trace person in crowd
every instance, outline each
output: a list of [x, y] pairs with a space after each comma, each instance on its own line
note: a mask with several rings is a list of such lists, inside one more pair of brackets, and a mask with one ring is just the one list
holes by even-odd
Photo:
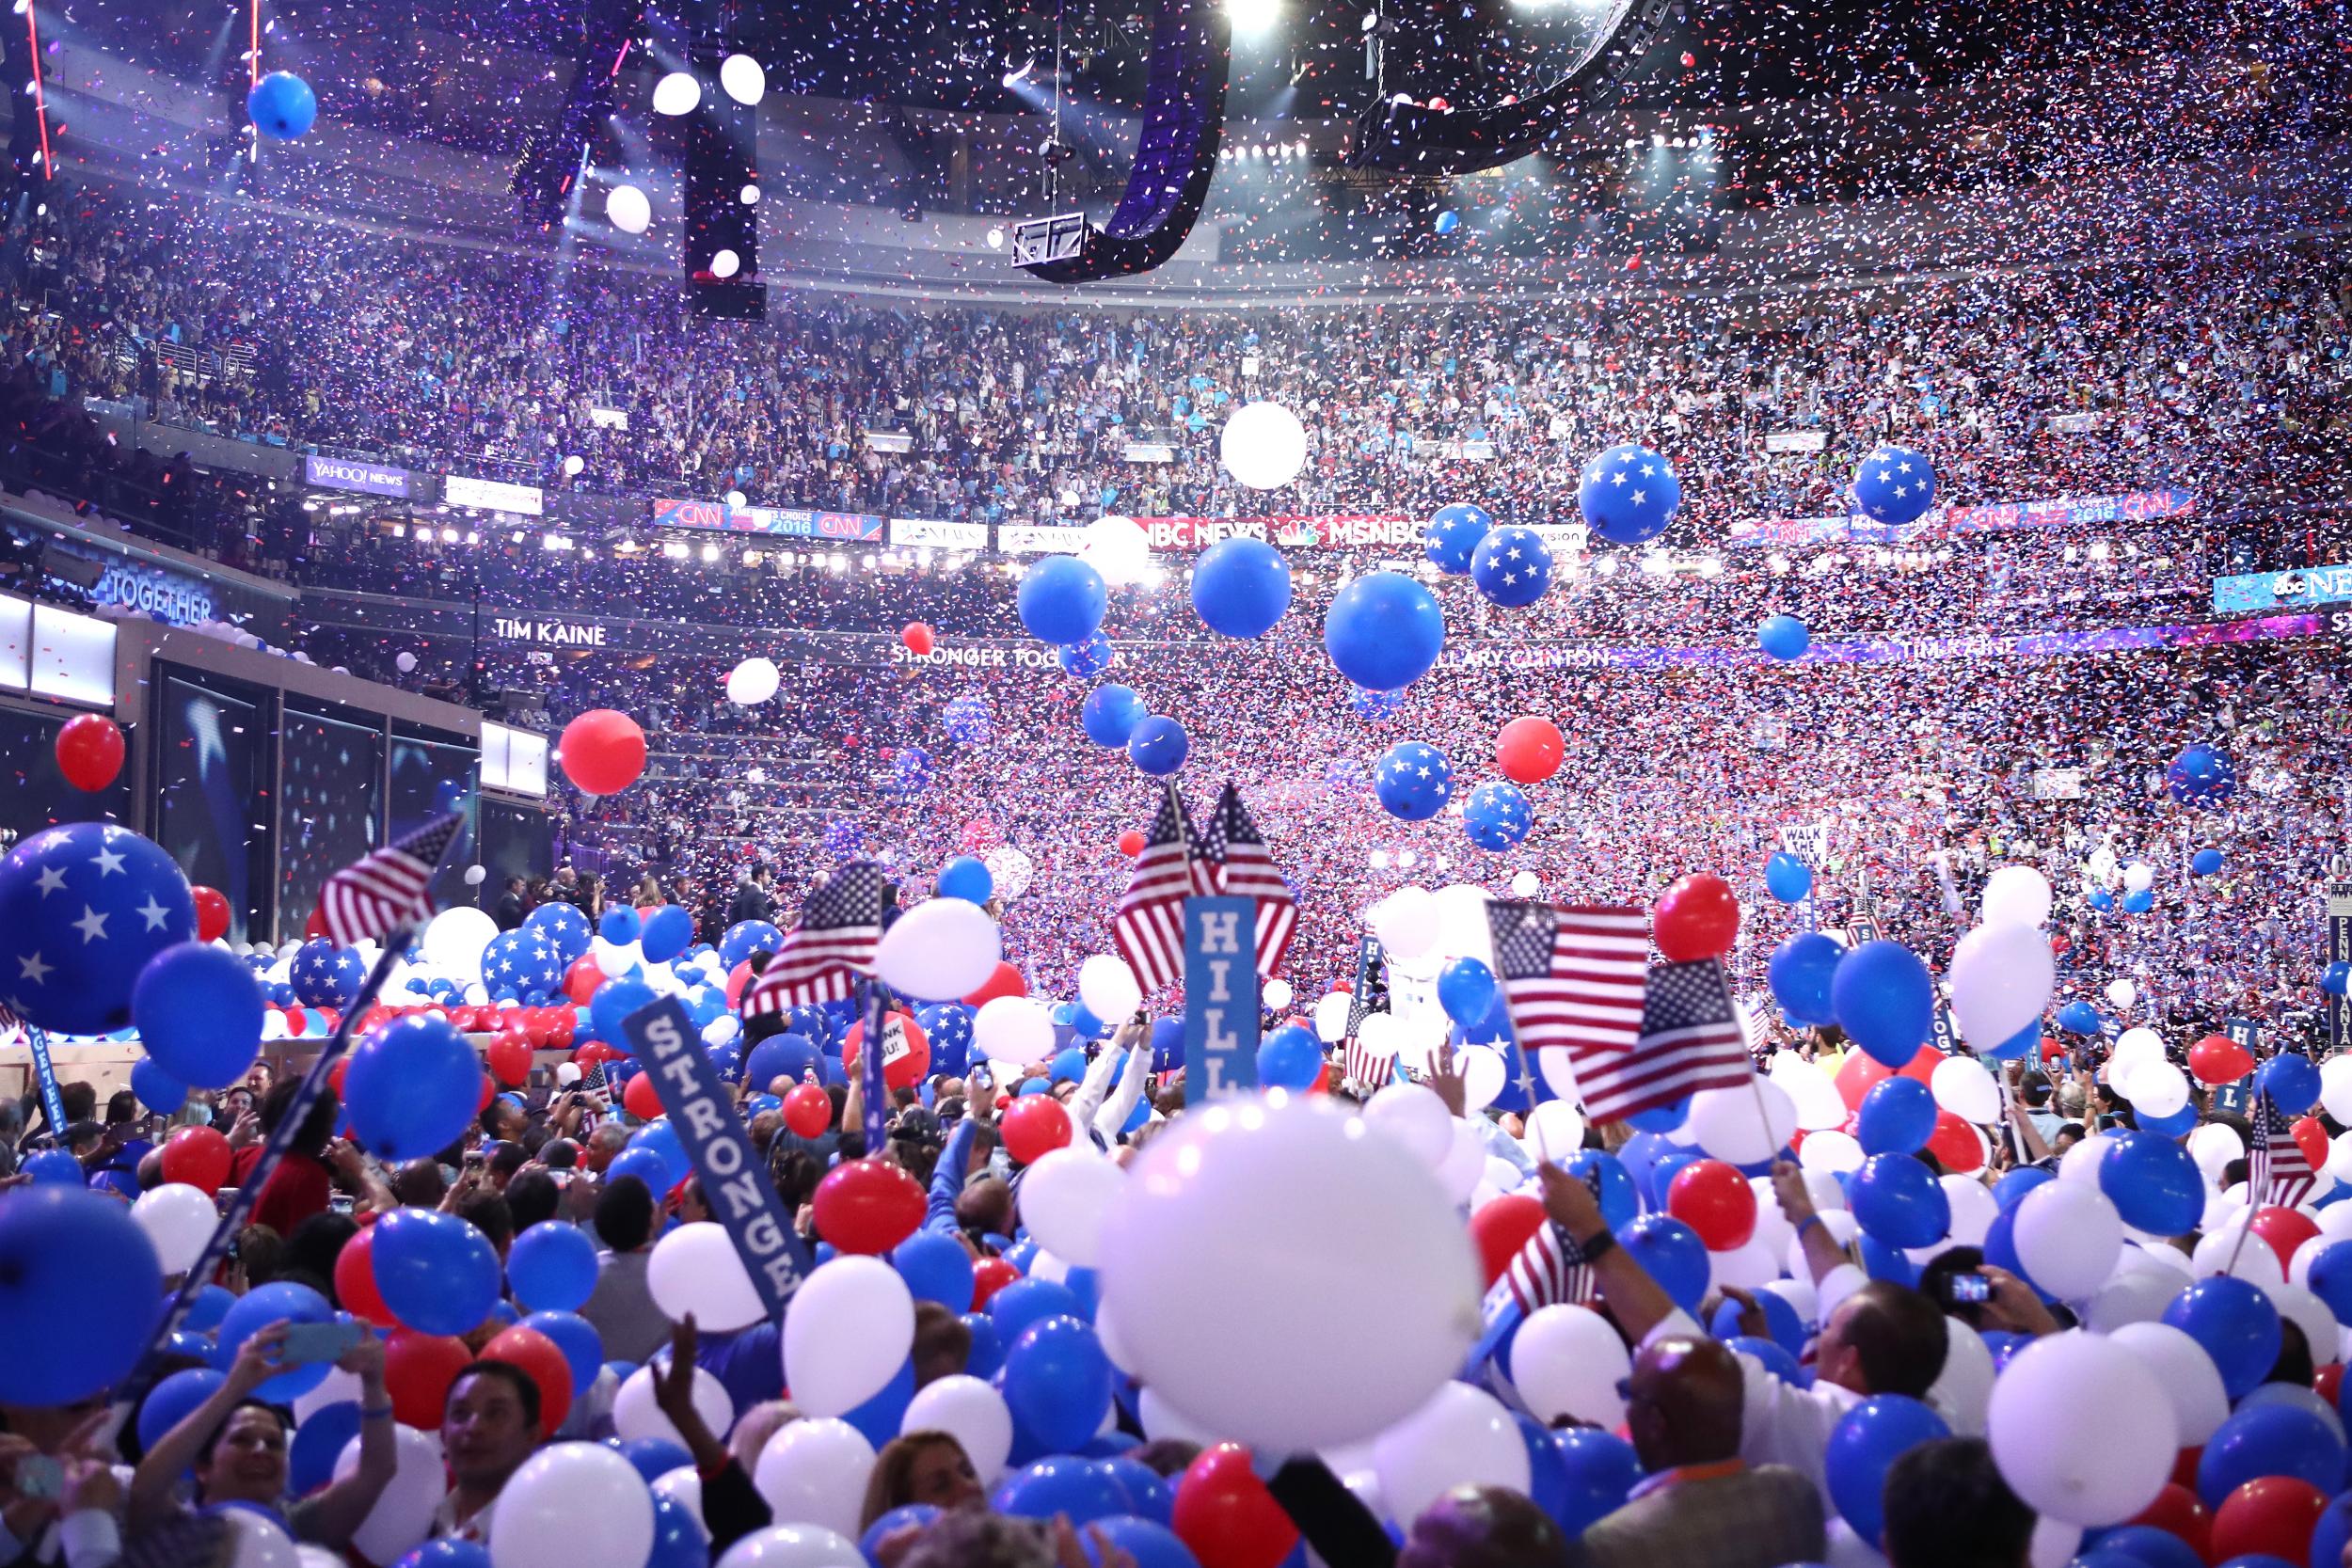
[[1921, 1443], [1897, 1458], [1886, 1473], [1883, 1495], [1883, 1543], [1888, 1568], [2025, 1568], [2031, 1560], [2036, 1516], [2003, 1481], [1985, 1441], [1979, 1437], [1954, 1437]]
[[606, 1184], [597, 1199], [594, 1226], [602, 1248], [596, 1287], [579, 1311], [598, 1332], [608, 1358], [642, 1362], [670, 1338], [670, 1322], [656, 1306], [646, 1280], [646, 1270], [658, 1228], [658, 1211], [644, 1182], [633, 1177], [622, 1177]]
[[859, 1521], [863, 1531], [885, 1513], [908, 1504], [923, 1503], [945, 1512], [980, 1504], [986, 1496], [970, 1459], [957, 1437], [944, 1432], [919, 1431], [903, 1433], [882, 1447], [867, 1483]]
[[532, 906], [526, 893], [525, 879], [519, 876], [509, 876], [492, 912], [499, 929], [504, 931], [516, 929], [521, 926]]

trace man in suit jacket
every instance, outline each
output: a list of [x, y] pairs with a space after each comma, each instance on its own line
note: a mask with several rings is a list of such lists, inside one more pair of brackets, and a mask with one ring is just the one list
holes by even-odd
[[1652, 1337], [1638, 1354], [1626, 1388], [1628, 1430], [1647, 1474], [1622, 1507], [1591, 1525], [1581, 1539], [1578, 1561], [1593, 1568], [1659, 1568], [1704, 1564], [1708, 1568], [1778, 1568], [1785, 1563], [1820, 1560], [1827, 1551], [1822, 1503], [1813, 1484], [1794, 1468], [1772, 1464], [1750, 1465], [1740, 1456], [1745, 1379], [1738, 1356], [1717, 1340], [1701, 1336], [1670, 1333]]
[[755, 866], [738, 886], [729, 908], [727, 918], [730, 926], [753, 920], [772, 922], [774, 917], [773, 873], [765, 863]]

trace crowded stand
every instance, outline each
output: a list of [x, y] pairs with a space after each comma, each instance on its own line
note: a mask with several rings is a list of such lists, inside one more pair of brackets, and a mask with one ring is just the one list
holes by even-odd
[[[2088, 230], [2144, 165], [2260, 159], [2264, 179], [2047, 262], [1839, 273], [1829, 239], [1791, 246], [1772, 287], [1614, 287], [1236, 308], [1230, 296], [1092, 309], [1083, 291], [991, 306], [799, 286], [776, 231], [752, 320], [687, 309], [679, 283], [578, 243], [356, 221], [259, 176], [60, 179], [19, 152], [0, 286], [0, 1568], [2352, 1568], [2352, 273], [2340, 227], [2263, 222], [2328, 185], [2343, 64], [2295, 54], [2323, 24], [2248, 2], [2189, 71], [2122, 4], [2004, 45], [1938, 4], [1915, 51], [1932, 112], [2009, 79], [2149, 91], [2001, 135], [1954, 129], [1947, 230], [2020, 181]], [[355, 0], [254, 31], [234, 75], [251, 154], [432, 137], [452, 113]], [[836, 20], [778, 7], [778, 122], [809, 136], [817, 87], [870, 94], [857, 131], [945, 147], [967, 74], [1012, 93], [1048, 51], [911, 6], [908, 51], [966, 43], [895, 109]], [[1820, 192], [1872, 183], [1868, 135], [1804, 152], [1836, 71], [1757, 113], [1746, 167]], [[1470, 215], [1522, 209], [1523, 254], [1608, 227], [1567, 158], [1515, 164]], [[154, 77], [218, 19], [50, 16], [30, 23]], [[836, 145], [773, 177], [776, 196], [890, 201], [915, 180]], [[1341, 244], [1266, 180], [1227, 240], [1238, 266]], [[496, 57], [596, 23], [542, 0], [486, 8], [467, 47]], [[1662, 56], [1737, 94], [1729, 45], [1793, 24], [1720, 17], [1670, 35]], [[743, 105], [743, 54], [657, 85]], [[1434, 186], [1367, 180], [1359, 214], [1422, 214]], [[1911, 36], [1874, 17], [1850, 51], [1891, 71]], [[655, 148], [616, 62], [618, 146]], [[523, 144], [496, 119], [445, 139], [502, 156]]]

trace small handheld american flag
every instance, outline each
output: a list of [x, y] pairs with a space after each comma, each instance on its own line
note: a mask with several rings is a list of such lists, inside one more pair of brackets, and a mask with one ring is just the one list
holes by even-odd
[[1183, 904], [1187, 895], [1215, 894], [1205, 860], [1196, 858], [1196, 836], [1172, 780], [1168, 784], [1113, 920], [1113, 941], [1148, 995], [1182, 979]]
[[1588, 1073], [1580, 1071], [1579, 1082], [1588, 1117], [1596, 1122], [1612, 1121], [1673, 1102], [1704, 1088], [1739, 1088], [1751, 1081], [1756, 1069], [1746, 1049], [1744, 1034], [1720, 960], [1710, 959], [1658, 965], [1647, 972], [1640, 1037], [1634, 1050], [1600, 1062]]
[[1256, 899], [1255, 945], [1256, 968], [1263, 977], [1276, 974], [1296, 928], [1297, 900], [1279, 873], [1234, 785], [1227, 783], [1201, 837], [1201, 853], [1218, 869], [1224, 894]]
[[860, 978], [871, 973], [881, 932], [886, 877], [876, 863], [856, 860], [836, 867], [815, 885], [804, 902], [801, 921], [784, 939], [765, 970], [744, 994], [741, 1012], [746, 1020], [785, 1011], [793, 1006], [850, 998]]
[[1343, 1076], [1375, 1091], [1389, 1085], [1394, 1075], [1395, 1057], [1393, 1050], [1377, 1051], [1361, 1043], [1361, 1028], [1368, 1017], [1390, 1010], [1383, 945], [1375, 935], [1368, 931], [1360, 934], [1358, 974], [1348, 1005], [1343, 1057]]
[[349, 946], [362, 940], [377, 940], [429, 919], [434, 912], [430, 886], [440, 863], [465, 824], [462, 814], [451, 814], [332, 874], [322, 888], [318, 913], [326, 938], [339, 946]]
[[2248, 1189], [2260, 1206], [2296, 1207], [2305, 1199], [2317, 1183], [2313, 1168], [2293, 1135], [2291, 1120], [2278, 1111], [2267, 1091], [2259, 1095], [2251, 1125]]
[[1479, 1342], [1467, 1363], [1466, 1376], [1470, 1375], [1495, 1354], [1513, 1328], [1535, 1311], [1552, 1305], [1581, 1305], [1592, 1299], [1598, 1289], [1595, 1274], [1578, 1243], [1558, 1225], [1548, 1220], [1541, 1224], [1485, 1294], [1481, 1308], [1482, 1327]]
[[1529, 1055], [1547, 1048], [1565, 1050], [1578, 1084], [1633, 1048], [1641, 1029], [1647, 949], [1647, 916], [1640, 909], [1555, 906], [1547, 902], [1491, 901], [1488, 915], [1498, 978], [1517, 1040]]

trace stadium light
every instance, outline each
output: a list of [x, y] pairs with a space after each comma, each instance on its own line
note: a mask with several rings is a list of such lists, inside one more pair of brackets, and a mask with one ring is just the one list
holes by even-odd
[[1281, 12], [1280, 0], [1225, 0], [1225, 9], [1236, 39], [1262, 38], [1271, 31], [1279, 20]]

